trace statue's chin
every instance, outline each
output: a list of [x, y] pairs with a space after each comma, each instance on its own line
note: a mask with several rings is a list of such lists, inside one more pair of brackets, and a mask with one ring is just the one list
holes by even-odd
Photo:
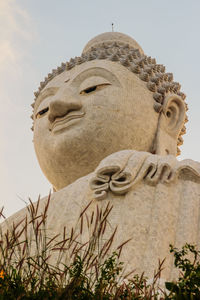
[[57, 191], [64, 188], [78, 179], [94, 171], [96, 167], [97, 167], [101, 160], [97, 160], [93, 155], [87, 157], [84, 152], [80, 153], [80, 151], [78, 156], [75, 150], [74, 152], [67, 153], [62, 155], [62, 159], [58, 151], [53, 157], [52, 155], [53, 159], [48, 159], [47, 155], [44, 162], [42, 159], [41, 163], [39, 159], [40, 166], [45, 176], [55, 189]]

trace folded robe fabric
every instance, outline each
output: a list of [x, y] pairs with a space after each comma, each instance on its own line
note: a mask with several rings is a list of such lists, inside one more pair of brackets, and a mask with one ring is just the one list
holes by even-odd
[[147, 184], [154, 185], [159, 182], [168, 183], [175, 181], [177, 177], [181, 177], [181, 173], [187, 171], [198, 180], [200, 179], [200, 164], [191, 160], [184, 160], [180, 162], [172, 155], [164, 156], [153, 155], [149, 153], [129, 150], [125, 150], [113, 154], [107, 157], [100, 163], [95, 172], [95, 176], [91, 179], [90, 184], [91, 189], [94, 191], [94, 198], [98, 200], [102, 200], [106, 198], [107, 192], [110, 191], [117, 195], [122, 195], [133, 189], [135, 185], [144, 179]]

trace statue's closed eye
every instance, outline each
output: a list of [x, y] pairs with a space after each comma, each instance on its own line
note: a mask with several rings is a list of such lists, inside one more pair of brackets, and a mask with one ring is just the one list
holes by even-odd
[[89, 93], [95, 91], [97, 87], [98, 86], [95, 86], [88, 88], [84, 90], [85, 93]]
[[104, 87], [112, 84], [108, 83], [105, 83], [103, 84], [95, 85], [87, 88], [81, 91], [80, 94], [88, 94], [100, 89], [104, 88]]
[[41, 110], [36, 114], [36, 118], [40, 118], [41, 117], [49, 110], [49, 107], [47, 107]]

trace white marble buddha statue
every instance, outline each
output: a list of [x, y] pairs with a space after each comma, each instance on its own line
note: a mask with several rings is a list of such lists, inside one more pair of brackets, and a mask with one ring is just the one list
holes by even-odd
[[[81, 56], [73, 59], [54, 70], [41, 83], [33, 105], [33, 121], [34, 145], [37, 157], [42, 170], [54, 189], [51, 199], [48, 218], [49, 229], [54, 233], [59, 232], [65, 226], [74, 226], [82, 209], [91, 201], [88, 214], [98, 205], [103, 208], [111, 201], [113, 208], [109, 216], [110, 230], [118, 228], [112, 249], [127, 239], [131, 239], [124, 247], [122, 259], [130, 270], [135, 269], [137, 274], [143, 271], [151, 277], [159, 259], [167, 258], [162, 275], [165, 280], [173, 277], [173, 259], [169, 252], [169, 243], [178, 247], [187, 242], [198, 244], [199, 236], [200, 167], [199, 163], [189, 160], [179, 161], [175, 158], [180, 152], [179, 147], [183, 142], [182, 136], [185, 132], [186, 110], [185, 96], [180, 90], [180, 83], [174, 82], [172, 73], [166, 73], [163, 65], [158, 65], [154, 59], [145, 55], [136, 41], [124, 34], [112, 32], [102, 34], [91, 40], [85, 47]], [[10, 222], [21, 219], [26, 213], [25, 208], [7, 220]]]

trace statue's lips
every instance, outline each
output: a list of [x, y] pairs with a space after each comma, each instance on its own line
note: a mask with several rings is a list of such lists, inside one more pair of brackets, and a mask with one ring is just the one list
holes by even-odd
[[52, 132], [56, 127], [67, 124], [70, 121], [76, 119], [82, 118], [85, 114], [86, 113], [82, 112], [77, 113], [73, 112], [74, 113], [69, 113], [63, 117], [57, 117], [53, 123], [50, 129]]

